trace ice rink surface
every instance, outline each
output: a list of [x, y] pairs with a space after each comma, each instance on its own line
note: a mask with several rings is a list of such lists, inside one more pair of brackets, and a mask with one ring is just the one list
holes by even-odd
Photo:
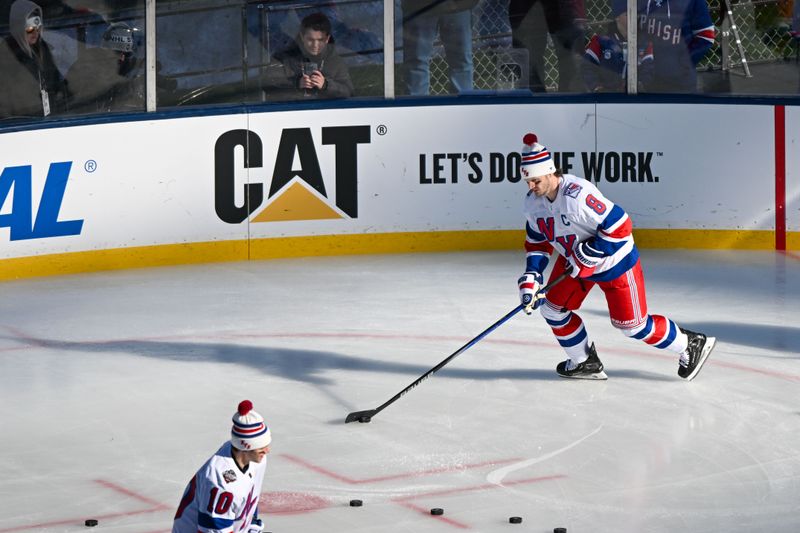
[[[797, 253], [642, 250], [650, 312], [667, 315], [682, 326], [718, 337], [718, 345], [697, 379], [688, 383], [677, 377], [677, 357], [625, 337], [610, 326], [600, 290], [591, 293], [581, 313], [610, 378], [603, 383], [560, 379], [553, 369], [564, 356], [541, 316], [518, 314], [366, 424], [343, 424], [348, 412], [376, 408], [518, 305], [516, 280], [524, 268], [523, 252], [488, 252], [297, 259], [136, 270], [5, 282], [0, 288], [0, 531], [87, 531], [84, 519], [99, 519], [97, 531], [167, 533], [184, 487], [200, 465], [229, 437], [230, 419], [240, 399], [250, 399], [272, 428], [273, 441], [260, 508], [268, 531], [275, 533], [452, 532], [550, 532], [564, 526], [569, 533], [722, 532], [796, 532], [800, 530], [800, 260]], [[511, 515], [523, 517], [522, 524], [509, 524]], [[444, 508], [443, 516], [431, 516], [433, 507]], [[348, 506], [357, 497], [364, 507]]]

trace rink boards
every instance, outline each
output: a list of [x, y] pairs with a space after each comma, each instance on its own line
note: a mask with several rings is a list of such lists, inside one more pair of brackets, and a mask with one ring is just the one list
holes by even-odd
[[0, 279], [141, 266], [318, 255], [520, 248], [523, 236], [522, 199], [526, 190], [517, 170], [523, 134], [534, 131], [565, 172], [588, 178], [632, 216], [637, 239], [641, 247], [682, 248], [774, 249], [783, 237], [787, 250], [800, 250], [800, 108], [763, 105], [595, 104], [462, 105], [251, 112], [75, 126], [0, 134]]

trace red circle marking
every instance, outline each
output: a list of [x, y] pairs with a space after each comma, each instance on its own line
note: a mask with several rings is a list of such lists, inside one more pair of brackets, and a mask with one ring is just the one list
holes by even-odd
[[259, 512], [265, 514], [295, 514], [316, 511], [328, 507], [330, 504], [325, 498], [311, 494], [299, 492], [266, 492], [261, 495], [259, 506]]

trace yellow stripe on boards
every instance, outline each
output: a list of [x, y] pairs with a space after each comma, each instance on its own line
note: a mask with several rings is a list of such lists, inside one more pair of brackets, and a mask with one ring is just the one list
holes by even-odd
[[786, 237], [786, 249], [789, 250], [800, 251], [800, 232], [787, 232]]
[[634, 238], [638, 248], [679, 249], [727, 249], [750, 250], [775, 250], [775, 231], [762, 230], [700, 230], [678, 229], [634, 229]]
[[25, 278], [147, 267], [243, 260], [248, 258], [247, 241], [231, 241], [209, 242], [122, 248], [14, 258], [0, 260], [0, 280], [20, 279]]
[[458, 251], [523, 249], [524, 232], [519, 230], [498, 230], [492, 231], [422, 232], [401, 233], [355, 234], [268, 239], [254, 239], [251, 243], [251, 259], [259, 260], [280, 257], [295, 257], [371, 254]]
[[[6, 280], [122, 269], [175, 265], [315, 256], [493, 250], [518, 250], [523, 254], [524, 232], [520, 230], [494, 230], [490, 231], [454, 231], [335, 235], [294, 237], [174, 244], [123, 248], [4, 259], [0, 259], [0, 280]], [[652, 248], [774, 250], [775, 231], [701, 230], [659, 230], [645, 229], [633, 231], [639, 248]], [[787, 250], [800, 250], [800, 232], [787, 233]]]

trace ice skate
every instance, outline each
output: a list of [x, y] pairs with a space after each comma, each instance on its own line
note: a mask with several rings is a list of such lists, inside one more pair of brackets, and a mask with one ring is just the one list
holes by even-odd
[[593, 343], [587, 350], [588, 358], [584, 361], [576, 365], [569, 359], [558, 364], [556, 369], [558, 374], [562, 377], [568, 378], [585, 379], [606, 380], [607, 376], [603, 369], [604, 367], [597, 354]]
[[708, 337], [703, 334], [694, 332], [680, 328], [682, 332], [688, 336], [688, 345], [685, 353], [680, 355], [678, 375], [688, 381], [692, 380], [698, 374], [715, 345], [716, 341], [716, 337]]

